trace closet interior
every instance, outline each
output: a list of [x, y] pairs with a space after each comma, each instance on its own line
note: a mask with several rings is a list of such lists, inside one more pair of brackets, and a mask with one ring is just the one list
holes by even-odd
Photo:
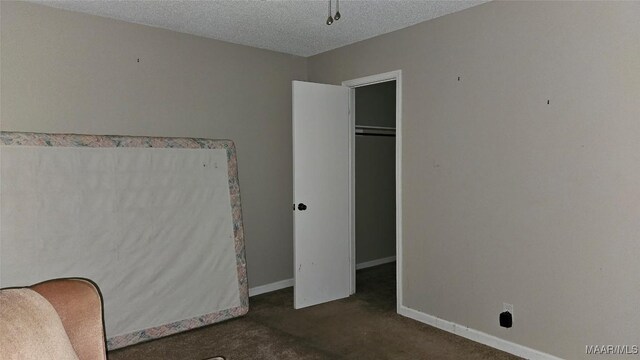
[[356, 244], [356, 270], [395, 261], [396, 249], [396, 197], [395, 183], [396, 139], [395, 135], [396, 125], [396, 81], [389, 81], [371, 85], [356, 87], [355, 92], [355, 222]]

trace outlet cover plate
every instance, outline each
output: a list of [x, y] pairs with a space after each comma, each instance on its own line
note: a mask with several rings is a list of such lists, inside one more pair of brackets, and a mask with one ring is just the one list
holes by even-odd
[[503, 303], [503, 311], [506, 311], [512, 314], [512, 317], [514, 314], [514, 308], [512, 304], [507, 303]]

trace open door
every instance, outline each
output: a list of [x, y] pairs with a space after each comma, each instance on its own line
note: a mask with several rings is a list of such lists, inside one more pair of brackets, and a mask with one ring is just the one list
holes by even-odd
[[293, 122], [294, 254], [294, 308], [298, 309], [350, 296], [350, 192], [350, 181], [349, 177], [350, 165], [349, 144], [350, 140], [349, 91], [348, 87], [293, 81]]

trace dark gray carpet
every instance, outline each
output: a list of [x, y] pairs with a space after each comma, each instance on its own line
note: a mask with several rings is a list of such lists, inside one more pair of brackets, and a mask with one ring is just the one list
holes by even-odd
[[293, 290], [290, 288], [250, 298], [250, 312], [244, 317], [118, 350], [109, 353], [109, 360], [173, 359], [180, 360], [195, 359], [199, 360], [221, 354], [229, 360], [260, 359], [415, 359], [518, 359], [510, 355], [395, 314], [395, 263], [357, 271], [357, 293], [349, 298], [295, 311], [292, 305]]

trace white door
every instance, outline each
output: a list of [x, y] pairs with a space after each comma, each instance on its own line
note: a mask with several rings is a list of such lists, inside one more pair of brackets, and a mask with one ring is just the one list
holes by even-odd
[[293, 81], [293, 105], [294, 239], [294, 308], [298, 309], [350, 296], [350, 257], [349, 158], [349, 88], [339, 86]]

